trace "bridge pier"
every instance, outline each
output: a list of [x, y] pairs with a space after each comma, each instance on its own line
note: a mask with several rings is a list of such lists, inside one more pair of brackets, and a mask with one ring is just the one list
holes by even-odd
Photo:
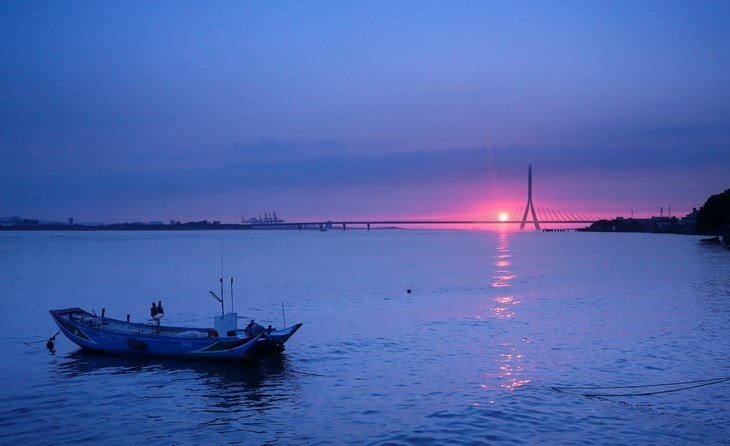
[[367, 225], [367, 230], [370, 231], [370, 229], [371, 223], [366, 223]]
[[532, 200], [532, 178], [531, 165], [529, 165], [528, 172], [528, 196], [527, 203], [521, 222], [519, 229], [523, 230], [527, 221], [528, 211], [531, 211], [533, 222], [537, 231], [540, 227]]
[[342, 223], [343, 231], [346, 230], [346, 223], [344, 222]]

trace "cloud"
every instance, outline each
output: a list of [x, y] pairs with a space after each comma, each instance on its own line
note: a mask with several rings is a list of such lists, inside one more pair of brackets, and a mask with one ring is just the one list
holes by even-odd
[[253, 144], [240, 144], [232, 146], [232, 151], [235, 157], [243, 159], [249, 162], [270, 162], [274, 161], [306, 159], [329, 156], [337, 156], [347, 152], [347, 144], [343, 142], [332, 140], [327, 140], [310, 143], [298, 143], [280, 140], [273, 138], [265, 138]]
[[665, 150], [660, 147], [637, 148], [547, 146], [486, 148], [482, 147], [388, 153], [371, 155], [347, 153], [345, 143], [334, 141], [311, 144], [288, 143], [267, 139], [250, 146], [238, 145], [234, 150], [243, 153], [211, 165], [166, 168], [161, 163], [155, 168], [140, 170], [133, 167], [121, 172], [100, 174], [93, 171], [69, 174], [27, 171], [6, 173], [0, 181], [4, 189], [31, 200], [40, 199], [42, 195], [87, 195], [91, 189], [100, 195], [116, 196], [127, 193], [160, 195], [244, 188], [349, 187], [379, 184], [397, 186], [411, 185], [476, 184], [485, 182], [488, 175], [496, 175], [500, 181], [516, 176], [522, 178], [528, 163], [543, 172], [601, 171], [606, 174], [654, 169], [701, 167], [720, 163], [730, 165], [730, 153], [722, 147], [707, 147], [683, 150]]

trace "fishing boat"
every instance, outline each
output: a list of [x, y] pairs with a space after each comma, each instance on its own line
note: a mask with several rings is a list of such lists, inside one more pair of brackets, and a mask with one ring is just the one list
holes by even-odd
[[[170, 326], [162, 325], [160, 321], [164, 313], [161, 300], [158, 304], [153, 303], [150, 311], [151, 319], [145, 323], [138, 323], [122, 320], [106, 317], [104, 308], [100, 316], [77, 307], [51, 310], [50, 314], [64, 335], [70, 340], [84, 349], [110, 353], [155, 356], [163, 356], [199, 359], [219, 359], [236, 360], [283, 351], [285, 342], [301, 327], [301, 323], [282, 329], [277, 330], [269, 326], [265, 328], [252, 320], [242, 331], [237, 328], [238, 314], [234, 312], [224, 313], [222, 298], [211, 292], [221, 303], [222, 313], [214, 316], [213, 327], [205, 328]], [[50, 351], [54, 349], [55, 335], [46, 343]]]

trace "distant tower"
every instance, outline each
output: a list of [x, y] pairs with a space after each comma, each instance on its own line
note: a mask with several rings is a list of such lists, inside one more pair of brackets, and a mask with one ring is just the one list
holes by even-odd
[[535, 229], [539, 230], [540, 228], [535, 209], [532, 200], [532, 178], [531, 165], [529, 165], [528, 174], [528, 196], [527, 203], [520, 226], [520, 229], [524, 229], [527, 219], [528, 211], [531, 211], [533, 221], [535, 225]]

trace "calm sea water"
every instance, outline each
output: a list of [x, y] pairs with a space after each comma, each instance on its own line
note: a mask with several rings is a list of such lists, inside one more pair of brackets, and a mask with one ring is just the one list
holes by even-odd
[[[580, 393], [650, 393], [670, 389], [648, 385], [730, 377], [730, 249], [700, 245], [698, 237], [640, 234], [546, 233], [530, 231], [360, 230], [341, 231], [0, 233], [0, 356], [0, 444], [143, 444], [147, 445], [228, 444], [472, 444], [649, 445], [730, 444], [730, 382], [651, 395], [587, 397]], [[59, 334], [54, 355], [45, 350], [45, 341], [57, 331], [48, 309], [77, 306], [119, 318], [146, 319], [151, 301], [163, 300], [166, 323], [209, 326], [220, 307], [207, 291], [218, 290], [220, 276], [235, 278], [233, 305], [243, 322], [253, 317], [261, 324], [305, 323], [282, 355], [244, 364], [209, 364], [86, 354]], [[555, 391], [554, 387], [592, 387], [639, 386], [634, 388]], [[226, 285], [226, 306], [232, 305]]]

